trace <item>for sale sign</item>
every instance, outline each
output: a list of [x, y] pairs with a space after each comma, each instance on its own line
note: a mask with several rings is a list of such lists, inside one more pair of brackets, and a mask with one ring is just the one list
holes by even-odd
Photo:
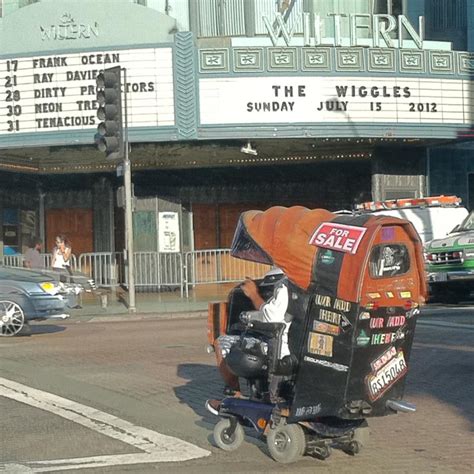
[[321, 224], [316, 230], [312, 236], [309, 243], [312, 245], [352, 254], [356, 253], [359, 245], [367, 229], [363, 227], [352, 226], [327, 222]]

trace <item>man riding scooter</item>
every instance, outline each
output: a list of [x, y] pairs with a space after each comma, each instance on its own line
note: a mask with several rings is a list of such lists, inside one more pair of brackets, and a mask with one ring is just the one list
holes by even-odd
[[[326, 459], [334, 448], [356, 455], [365, 444], [368, 432], [366, 418], [414, 411], [415, 407], [402, 399], [419, 307], [426, 299], [423, 252], [418, 234], [408, 221], [394, 218], [373, 216], [341, 216], [322, 209], [311, 210], [298, 206], [293, 208], [275, 207], [264, 211], [248, 211], [241, 216], [232, 245], [232, 256], [253, 262], [275, 266], [283, 270], [286, 278], [270, 287], [259, 281], [257, 287], [249, 282], [232, 290], [226, 302], [209, 304], [208, 325], [209, 352], [215, 351], [218, 366], [226, 384], [235, 388], [219, 403], [207, 403], [208, 410], [220, 417], [214, 428], [213, 439], [217, 446], [226, 451], [238, 449], [245, 439], [244, 426], [251, 427], [265, 438], [270, 455], [280, 463], [296, 462], [304, 454]], [[279, 323], [267, 322], [272, 311], [266, 311], [272, 301], [278, 309]], [[227, 336], [234, 338], [223, 359], [222, 342]], [[240, 393], [240, 386], [247, 386], [249, 393]], [[275, 385], [274, 376], [281, 377]]]
[[[256, 310], [243, 312], [240, 316], [240, 321], [245, 324], [257, 322], [258, 323], [267, 324], [280, 323], [284, 326], [280, 328], [279, 340], [277, 344], [270, 343], [270, 350], [277, 350], [277, 360], [282, 360], [286, 357], [290, 357], [290, 352], [288, 344], [288, 333], [292, 318], [287, 312], [289, 296], [288, 291], [288, 281], [281, 269], [274, 268], [264, 276], [273, 284], [276, 278], [278, 281], [274, 287], [272, 296], [265, 301], [260, 292], [256, 282], [248, 278], [239, 286], [246, 297], [252, 302], [253, 306]], [[278, 394], [279, 385], [283, 377], [276, 375], [270, 373], [268, 383], [268, 400], [272, 403], [284, 402]], [[226, 335], [220, 337], [220, 346], [226, 348], [223, 355], [224, 359], [232, 351], [232, 347], [237, 344], [242, 336], [230, 336]], [[206, 405], [211, 412], [217, 414], [220, 404], [220, 400], [208, 400]], [[258, 345], [262, 348], [264, 355], [267, 355], [269, 350], [269, 344], [261, 340], [252, 338], [252, 342]], [[232, 358], [235, 351], [229, 356]]]

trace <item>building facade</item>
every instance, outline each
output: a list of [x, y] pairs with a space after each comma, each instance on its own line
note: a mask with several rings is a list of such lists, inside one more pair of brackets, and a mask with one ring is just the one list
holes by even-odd
[[302, 205], [339, 210], [364, 200], [457, 193], [472, 207], [474, 203], [473, 125], [474, 121], [474, 1], [468, 0], [274, 0], [0, 0], [0, 98], [0, 204], [2, 253], [23, 252], [30, 237], [42, 235], [49, 249], [56, 233], [70, 234], [75, 253], [120, 250], [124, 247], [121, 162], [107, 161], [93, 143], [98, 122], [95, 80], [100, 70], [119, 65], [127, 70], [126, 95], [135, 202], [134, 221], [137, 250], [169, 252], [229, 247], [237, 218], [243, 210], [277, 205]]

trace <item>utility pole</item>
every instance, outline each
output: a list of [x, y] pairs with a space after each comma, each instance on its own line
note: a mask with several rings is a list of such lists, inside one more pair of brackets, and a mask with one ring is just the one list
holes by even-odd
[[125, 220], [126, 254], [129, 296], [128, 313], [136, 313], [133, 244], [133, 221], [132, 198], [131, 165], [129, 158], [128, 123], [127, 106], [127, 94], [126, 89], [123, 97], [124, 113], [122, 114], [122, 72], [124, 77], [123, 84], [126, 85], [126, 69], [118, 66], [102, 71], [96, 78], [98, 109], [97, 116], [102, 122], [98, 125], [95, 140], [99, 150], [106, 153], [106, 158], [110, 160], [123, 159], [125, 202]]
[[[124, 171], [125, 209], [125, 225], [126, 243], [128, 266], [129, 305], [129, 313], [136, 313], [135, 288], [135, 281], [134, 258], [133, 251], [134, 247], [133, 238], [133, 214], [131, 170], [131, 163], [129, 159], [128, 121], [127, 93], [125, 88], [124, 101], [124, 110], [125, 114], [124, 127], [125, 131], [124, 138]], [[127, 85], [126, 76], [126, 68], [123, 69], [124, 79], [124, 84]]]

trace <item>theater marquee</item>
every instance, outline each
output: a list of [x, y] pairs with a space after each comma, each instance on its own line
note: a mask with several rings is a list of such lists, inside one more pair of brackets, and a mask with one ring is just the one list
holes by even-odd
[[10, 135], [27, 133], [62, 132], [85, 129], [93, 129], [98, 125], [95, 78], [102, 69], [119, 65], [127, 69], [127, 82], [123, 87], [128, 93], [128, 118], [130, 127], [150, 127], [171, 126], [175, 125], [172, 48], [144, 48], [142, 49], [85, 52], [77, 53], [12, 58], [0, 60], [0, 135]]
[[200, 119], [202, 125], [235, 124], [259, 124], [276, 123], [305, 124], [341, 123], [352, 124], [369, 123], [418, 124], [447, 124], [470, 125], [474, 115], [474, 81], [438, 78], [341, 76], [313, 77], [277, 76], [269, 77], [205, 78], [200, 80]]

